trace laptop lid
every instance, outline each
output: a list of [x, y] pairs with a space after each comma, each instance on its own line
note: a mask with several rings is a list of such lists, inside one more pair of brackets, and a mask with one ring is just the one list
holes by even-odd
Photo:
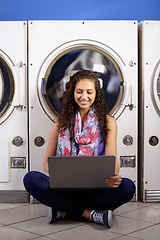
[[110, 186], [109, 185], [105, 183], [105, 179], [111, 176], [115, 175], [115, 156], [110, 156], [100, 155], [98, 156], [64, 156], [62, 157], [52, 156], [48, 158], [49, 174], [50, 183], [50, 187], [54, 189], [81, 189], [110, 188]]

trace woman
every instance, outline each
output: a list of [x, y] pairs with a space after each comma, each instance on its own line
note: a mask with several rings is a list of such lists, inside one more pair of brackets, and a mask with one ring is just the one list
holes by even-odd
[[[115, 119], [108, 114], [104, 100], [103, 92], [100, 86], [99, 81], [94, 73], [88, 70], [80, 70], [70, 77], [70, 81], [66, 85], [66, 90], [63, 96], [63, 103], [62, 112], [58, 120], [53, 126], [51, 130], [48, 144], [43, 163], [43, 169], [48, 173], [48, 157], [54, 155], [61, 156], [94, 155], [113, 155], [117, 156], [117, 127]], [[29, 172], [24, 178], [24, 184], [27, 191], [36, 199], [40, 202], [50, 207], [49, 209], [48, 222], [50, 223], [60, 218], [70, 217], [77, 218], [81, 217], [89, 221], [105, 225], [108, 227], [112, 227], [112, 211], [128, 201], [130, 201], [134, 194], [135, 190], [135, 185], [131, 180], [121, 177], [119, 173], [119, 164], [116, 156], [115, 175], [104, 181], [112, 187], [110, 190], [101, 190], [83, 191], [83, 190], [76, 192], [71, 190], [63, 191], [56, 191], [49, 188], [49, 177], [39, 172]]]

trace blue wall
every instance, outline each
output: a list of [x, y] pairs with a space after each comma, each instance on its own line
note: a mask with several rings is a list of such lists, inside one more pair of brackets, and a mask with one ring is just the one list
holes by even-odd
[[160, 20], [160, 0], [0, 0], [0, 21], [8, 21], [15, 20], [19, 21], [24, 20], [85, 20], [91, 19], [92, 20], [139, 20], [137, 21], [146, 20]]

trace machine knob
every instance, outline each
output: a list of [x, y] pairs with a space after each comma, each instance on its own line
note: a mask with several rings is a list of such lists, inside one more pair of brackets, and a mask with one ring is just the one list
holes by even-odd
[[128, 146], [133, 144], [133, 139], [130, 135], [126, 135], [123, 139], [123, 141], [124, 145]]
[[17, 147], [18, 147], [22, 146], [23, 142], [23, 140], [20, 136], [16, 136], [13, 140], [12, 142], [14, 146], [15, 145]]
[[159, 143], [159, 139], [155, 136], [153, 136], [149, 138], [149, 142], [151, 146], [155, 146]]
[[42, 147], [44, 145], [45, 141], [43, 137], [39, 136], [35, 138], [34, 142], [37, 147]]

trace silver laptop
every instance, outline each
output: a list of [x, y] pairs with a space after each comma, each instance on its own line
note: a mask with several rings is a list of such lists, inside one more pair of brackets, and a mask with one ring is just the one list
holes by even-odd
[[48, 158], [49, 171], [50, 187], [53, 189], [97, 189], [110, 188], [110, 186], [109, 185], [105, 183], [105, 179], [111, 176], [115, 175], [115, 156], [108, 156], [101, 155], [97, 156], [74, 156], [76, 157], [71, 156], [67, 157], [63, 156], [63, 157], [52, 156]]

